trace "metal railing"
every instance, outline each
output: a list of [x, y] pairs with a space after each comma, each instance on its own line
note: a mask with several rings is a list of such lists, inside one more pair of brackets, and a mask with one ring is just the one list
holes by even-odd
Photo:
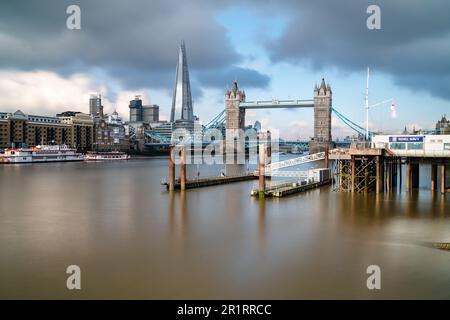
[[365, 141], [353, 141], [351, 144], [350, 149], [364, 149], [371, 148], [372, 145], [371, 142]]
[[270, 171], [265, 174], [266, 176], [283, 177], [303, 178], [306, 178], [308, 175], [308, 171], [283, 171], [273, 170], [275, 171]]
[[321, 152], [313, 154], [312, 154], [295, 158], [282, 161], [274, 163], [272, 163], [266, 166], [266, 173], [270, 173], [271, 169], [273, 172], [274, 170], [292, 166], [294, 166], [314, 161], [323, 160], [325, 159], [325, 152]]

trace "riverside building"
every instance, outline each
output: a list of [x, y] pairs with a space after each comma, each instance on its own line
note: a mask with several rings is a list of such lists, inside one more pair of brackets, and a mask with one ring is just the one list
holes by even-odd
[[65, 123], [59, 117], [53, 117], [32, 115], [28, 115], [19, 110], [12, 113], [0, 112], [0, 148], [6, 148], [29, 147], [40, 145], [54, 144], [58, 145], [65, 144], [73, 146], [71, 138], [72, 136], [73, 127], [69, 124]]
[[69, 139], [69, 145], [75, 148], [83, 150], [90, 149], [93, 147], [94, 139], [94, 122], [90, 115], [80, 112], [68, 111], [61, 113], [56, 116], [65, 124], [70, 125], [71, 129]]

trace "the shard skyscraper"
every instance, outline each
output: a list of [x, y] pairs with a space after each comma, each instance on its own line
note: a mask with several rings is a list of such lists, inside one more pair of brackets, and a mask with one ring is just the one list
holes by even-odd
[[176, 78], [171, 111], [171, 122], [174, 122], [178, 120], [190, 121], [194, 121], [193, 109], [191, 93], [189, 74], [187, 62], [186, 52], [185, 45], [184, 41], [182, 41], [179, 49], [179, 53], [176, 71]]

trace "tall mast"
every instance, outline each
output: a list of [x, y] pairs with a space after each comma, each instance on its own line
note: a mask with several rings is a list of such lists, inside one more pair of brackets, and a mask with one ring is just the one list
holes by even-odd
[[366, 140], [369, 140], [369, 82], [370, 70], [368, 66], [367, 68], [367, 75], [366, 88], [365, 101], [366, 119]]

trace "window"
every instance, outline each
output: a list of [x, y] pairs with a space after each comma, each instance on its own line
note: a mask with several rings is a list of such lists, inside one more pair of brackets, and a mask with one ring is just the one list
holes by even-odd
[[408, 150], [423, 150], [423, 143], [411, 142], [412, 143], [408, 143]]
[[390, 148], [394, 150], [406, 150], [406, 145], [407, 144], [403, 143], [394, 142], [390, 144]]

